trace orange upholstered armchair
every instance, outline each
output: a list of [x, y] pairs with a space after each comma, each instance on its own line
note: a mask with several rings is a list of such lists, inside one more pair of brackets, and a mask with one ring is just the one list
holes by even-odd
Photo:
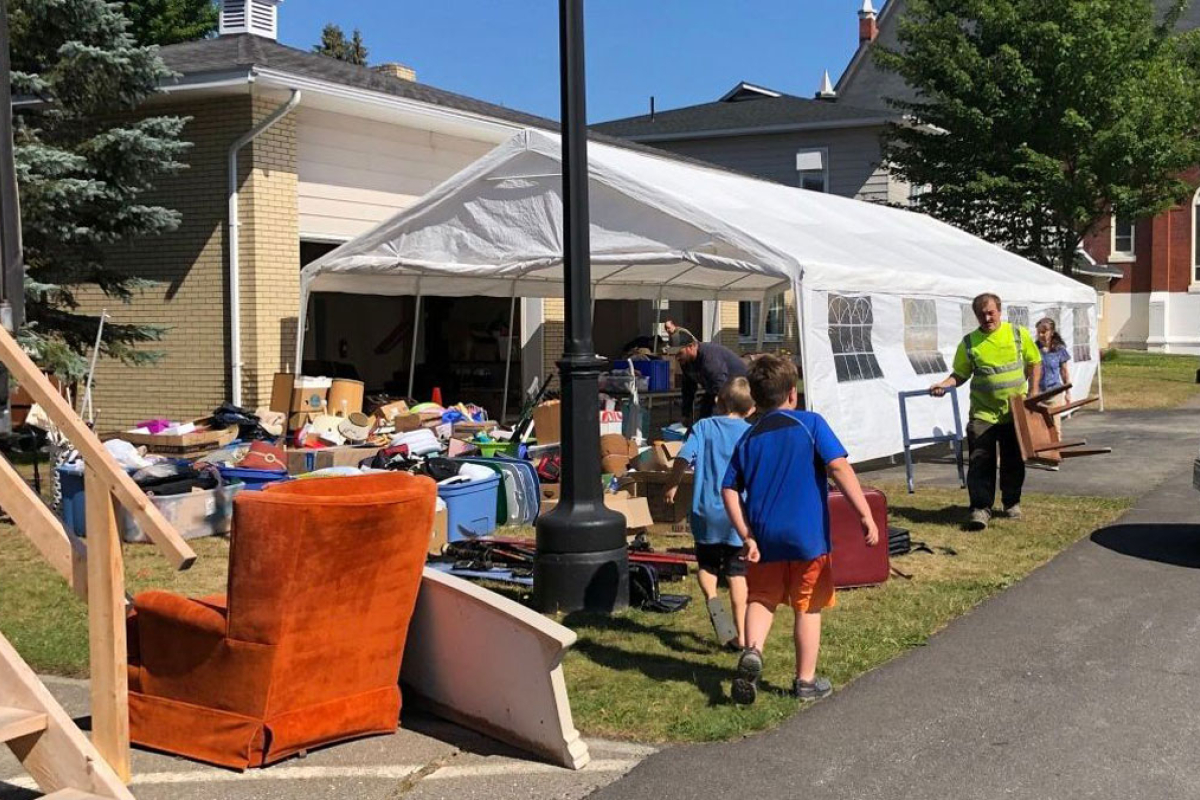
[[418, 592], [434, 514], [436, 489], [431, 479], [390, 473], [352, 477], [303, 480], [277, 484], [261, 492], [242, 492], [235, 500], [227, 595], [192, 599], [155, 590], [136, 597], [129, 627], [131, 739], [138, 744], [237, 769], [268, 764], [308, 748], [363, 735], [395, 732], [401, 703], [398, 680], [408, 627]]

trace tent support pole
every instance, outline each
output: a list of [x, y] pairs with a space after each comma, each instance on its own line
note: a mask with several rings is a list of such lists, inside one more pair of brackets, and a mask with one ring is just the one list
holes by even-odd
[[517, 283], [515, 279], [512, 284], [510, 303], [510, 312], [508, 328], [509, 334], [505, 370], [504, 389], [502, 397], [502, 410], [500, 422], [502, 426], [507, 415], [511, 370], [515, 317], [517, 294]]
[[658, 353], [657, 348], [659, 341], [659, 332], [661, 325], [661, 312], [662, 298], [664, 287], [660, 285], [655, 307], [655, 322], [652, 334], [652, 352], [655, 356]]
[[310, 297], [306, 287], [302, 287], [302, 294], [297, 323], [296, 341], [294, 366], [293, 370], [294, 374], [299, 375], [301, 370], [304, 343]]
[[1097, 376], [1098, 384], [1099, 404], [1098, 408], [1101, 413], [1105, 411], [1103, 382], [1102, 371], [1102, 352], [1098, 346], [1097, 351]]
[[711, 319], [711, 334], [710, 341], [719, 341], [720, 335], [720, 310], [721, 302], [719, 294], [715, 292], [714, 296]]
[[804, 295], [801, 282], [798, 280], [793, 282], [793, 291], [795, 298], [797, 317], [797, 342], [800, 349], [800, 365], [804, 389], [804, 408], [809, 411], [813, 410], [812, 393], [810, 383], [812, 379], [812, 374], [809, 368], [809, 349], [807, 339], [807, 329], [808, 315], [804, 305]]
[[421, 297], [420, 279], [418, 276], [416, 284], [416, 292], [414, 306], [413, 333], [410, 352], [410, 359], [407, 394], [409, 398], [413, 398], [417, 346], [418, 342], [419, 326], [421, 307]]
[[766, 323], [770, 299], [773, 296], [769, 293], [764, 293], [762, 301], [760, 303], [759, 314], [756, 335], [757, 345], [756, 343], [757, 352], [761, 353], [763, 350], [765, 338]]

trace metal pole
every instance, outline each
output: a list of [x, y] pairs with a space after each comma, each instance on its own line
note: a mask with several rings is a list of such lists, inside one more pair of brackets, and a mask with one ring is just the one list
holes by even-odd
[[[14, 162], [13, 127], [10, 80], [11, 70], [8, 21], [5, 3], [0, 3], [0, 77], [0, 108], [4, 109], [0, 116], [0, 325], [14, 334], [24, 323], [24, 267], [18, 190]], [[12, 429], [9, 408], [9, 379], [7, 370], [0, 366], [0, 427], [6, 432]]]
[[416, 283], [416, 293], [414, 305], [413, 335], [411, 344], [409, 377], [407, 394], [409, 398], [413, 398], [417, 346], [418, 342], [420, 313], [421, 309], [421, 298], [420, 277], [418, 277]]
[[583, 0], [559, 0], [564, 244], [565, 352], [558, 363], [561, 386], [562, 467], [561, 499], [556, 509], [538, 520], [533, 603], [541, 611], [589, 610], [607, 612], [628, 606], [628, 566], [624, 518], [605, 507], [601, 494], [600, 475], [598, 377], [605, 362], [595, 355], [592, 337], [587, 142], [584, 55], [584, 25]]
[[502, 411], [499, 424], [503, 425], [507, 414], [508, 397], [510, 382], [516, 303], [517, 283], [514, 279], [512, 286], [510, 308], [508, 345], [505, 366], [504, 390], [502, 398]]
[[106, 319], [108, 319], [107, 310], [103, 309], [100, 316], [97, 332], [90, 364], [85, 384], [85, 393], [83, 406], [89, 425], [94, 424], [94, 409], [92, 395], [92, 384], [102, 341], [102, 335]]

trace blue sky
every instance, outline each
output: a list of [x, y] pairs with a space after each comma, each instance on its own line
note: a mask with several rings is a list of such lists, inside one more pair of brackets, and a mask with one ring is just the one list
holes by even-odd
[[[586, 0], [589, 119], [594, 122], [646, 113], [653, 94], [660, 110], [716, 100], [740, 79], [808, 97], [817, 90], [822, 70], [828, 68], [835, 82], [857, 45], [857, 0]], [[548, 117], [558, 118], [557, 0], [286, 0], [280, 8], [280, 41], [307, 50], [317, 41], [326, 21], [361, 30], [373, 63], [396, 60], [415, 68], [420, 82]]]

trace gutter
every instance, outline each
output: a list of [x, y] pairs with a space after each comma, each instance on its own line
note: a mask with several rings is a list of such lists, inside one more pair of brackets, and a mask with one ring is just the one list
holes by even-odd
[[242, 372], [240, 291], [238, 180], [237, 158], [240, 150], [272, 127], [294, 110], [300, 104], [301, 90], [294, 89], [289, 100], [256, 126], [236, 140], [230, 147], [228, 154], [228, 233], [230, 322], [232, 403], [239, 407], [242, 403]]
[[664, 141], [733, 137], [742, 135], [782, 133], [853, 128], [880, 127], [889, 123], [898, 121], [896, 117], [879, 116], [875, 117], [805, 123], [792, 123], [764, 126], [681, 132], [665, 134], [638, 134], [624, 135], [605, 130], [603, 124], [593, 129], [610, 136], [617, 136], [634, 142], [645, 143]]

